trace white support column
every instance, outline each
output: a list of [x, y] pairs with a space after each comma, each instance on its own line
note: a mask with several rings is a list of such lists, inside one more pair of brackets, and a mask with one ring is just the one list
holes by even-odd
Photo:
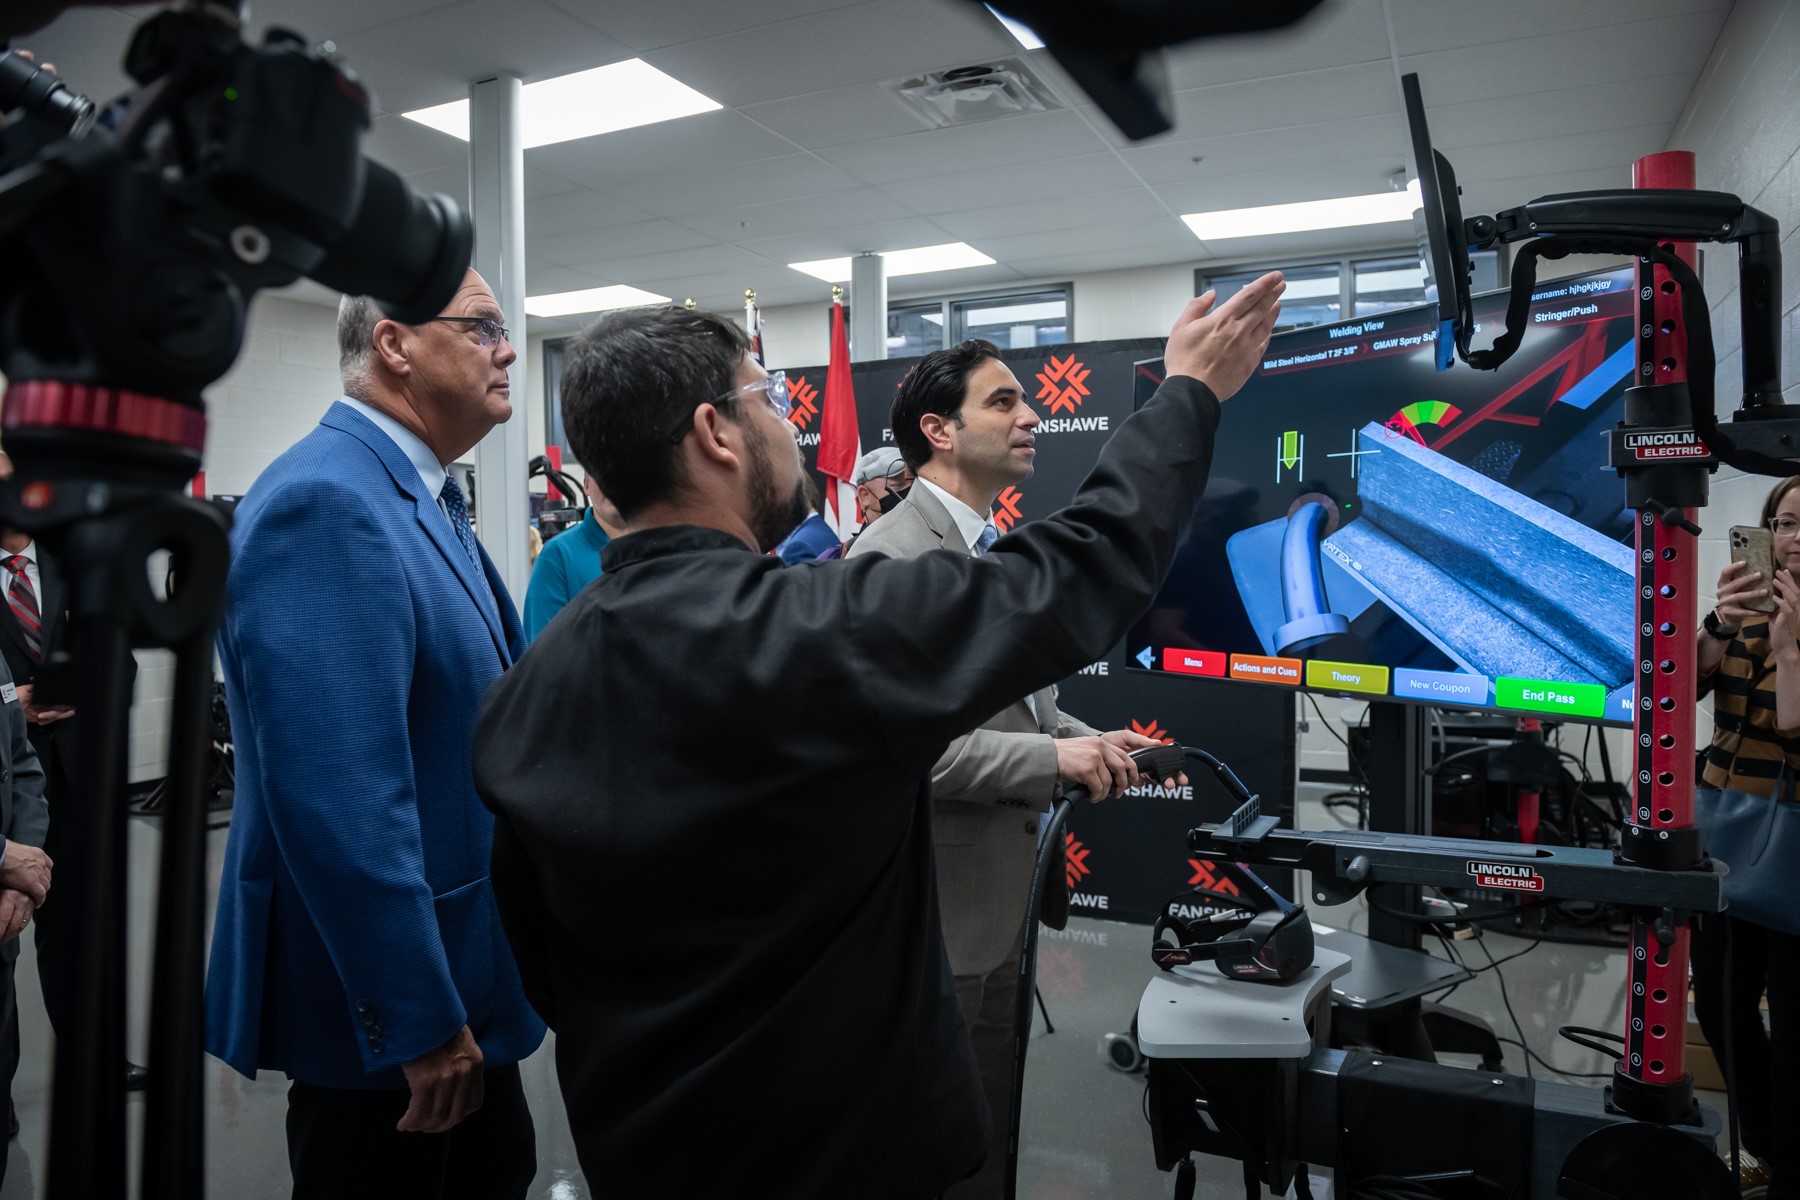
[[866, 252], [851, 258], [852, 274], [850, 293], [851, 314], [849, 335], [852, 361], [886, 360], [887, 356], [887, 285], [884, 260], [879, 254]]
[[497, 566], [515, 603], [522, 605], [529, 568], [527, 530], [530, 512], [527, 491], [529, 444], [527, 414], [520, 410], [528, 394], [526, 345], [523, 156], [521, 124], [521, 80], [513, 75], [473, 83], [470, 88], [470, 197], [475, 234], [474, 265], [499, 300], [518, 356], [509, 372], [515, 414], [475, 447], [476, 513], [480, 539]]

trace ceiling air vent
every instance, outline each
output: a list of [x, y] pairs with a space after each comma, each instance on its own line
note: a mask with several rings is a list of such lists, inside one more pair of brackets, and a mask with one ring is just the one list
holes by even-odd
[[890, 91], [930, 127], [943, 127], [1060, 108], [1050, 90], [1017, 59], [1006, 59], [932, 73], [887, 84]]

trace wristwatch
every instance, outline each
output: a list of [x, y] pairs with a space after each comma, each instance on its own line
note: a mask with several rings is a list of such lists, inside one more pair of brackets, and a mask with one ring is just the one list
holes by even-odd
[[1738, 630], [1724, 627], [1719, 621], [1717, 612], [1713, 609], [1704, 617], [1702, 623], [1704, 631], [1710, 636], [1721, 641], [1730, 641], [1738, 634]]

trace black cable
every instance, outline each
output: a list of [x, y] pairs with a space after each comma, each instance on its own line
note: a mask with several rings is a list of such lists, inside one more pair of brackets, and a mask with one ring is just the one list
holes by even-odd
[[1476, 912], [1459, 911], [1450, 916], [1409, 913], [1378, 903], [1372, 891], [1367, 896], [1370, 907], [1395, 918], [1423, 925], [1453, 925], [1467, 923], [1472, 924], [1512, 917], [1524, 912], [1554, 903], [1549, 898], [1524, 902], [1516, 906]]
[[1623, 1060], [1623, 1052], [1589, 1039], [1591, 1037], [1620, 1042], [1621, 1046], [1624, 1041], [1622, 1035], [1589, 1028], [1572, 1026], [1563, 1026], [1558, 1029], [1558, 1035], [1574, 1044], [1616, 1060]]
[[1516, 1040], [1501, 1037], [1496, 1040], [1517, 1044], [1524, 1053], [1527, 1079], [1535, 1079], [1531, 1066], [1533, 1060], [1553, 1073], [1571, 1078], [1611, 1078], [1611, 1072], [1595, 1073], [1573, 1072], [1557, 1068], [1537, 1054], [1526, 1042], [1523, 1028], [1511, 1004], [1504, 974], [1498, 970], [1500, 963], [1483, 944], [1482, 950], [1489, 960], [1490, 968], [1494, 970], [1506, 1012], [1518, 1036]]

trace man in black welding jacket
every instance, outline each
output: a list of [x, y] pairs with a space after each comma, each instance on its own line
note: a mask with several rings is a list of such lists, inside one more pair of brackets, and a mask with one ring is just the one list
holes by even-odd
[[986, 555], [875, 556], [787, 569], [766, 554], [799, 520], [801, 463], [784, 400], [729, 321], [668, 307], [606, 316], [565, 348], [563, 418], [574, 452], [617, 506], [630, 531], [603, 549], [604, 576], [574, 600], [489, 693], [476, 733], [476, 787], [496, 816], [492, 879], [529, 999], [557, 1033], [557, 1066], [581, 1165], [595, 1187], [629, 1196], [932, 1197], [976, 1171], [986, 1148], [985, 1103], [953, 991], [935, 898], [928, 776], [945, 745], [1009, 703], [1103, 656], [1153, 596], [1205, 485], [1220, 407], [1259, 363], [1279, 306], [1281, 276], [1270, 273], [1214, 309], [1209, 294], [1189, 304], [1169, 336], [1166, 383], [1116, 434], [1068, 508], [999, 539]]

